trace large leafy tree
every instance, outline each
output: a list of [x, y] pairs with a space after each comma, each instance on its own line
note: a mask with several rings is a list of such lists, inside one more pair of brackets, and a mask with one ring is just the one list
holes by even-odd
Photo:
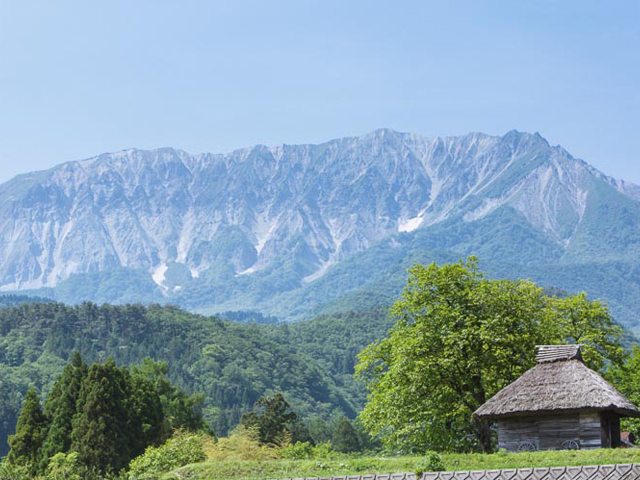
[[590, 301], [585, 293], [580, 293], [576, 295], [564, 297], [546, 297], [546, 313], [549, 317], [545, 325], [547, 329], [545, 336], [554, 340], [583, 345], [582, 354], [585, 362], [591, 369], [602, 370], [608, 362], [618, 366], [625, 362], [626, 352], [621, 345], [622, 329], [611, 320], [607, 307], [598, 300]]
[[368, 430], [382, 437], [387, 444], [407, 450], [444, 449], [492, 449], [489, 422], [475, 420], [471, 414], [495, 393], [535, 364], [535, 345], [576, 341], [588, 344], [588, 361], [595, 367], [601, 366], [605, 359], [620, 360], [621, 350], [618, 340], [621, 331], [612, 323], [604, 306], [587, 300], [585, 296], [554, 298], [545, 296], [542, 288], [529, 281], [490, 280], [479, 270], [476, 258], [470, 257], [465, 261], [444, 265], [417, 265], [411, 269], [407, 287], [391, 311], [399, 318], [388, 337], [367, 347], [360, 355], [356, 373], [368, 383], [370, 395], [361, 417]]
[[[631, 355], [627, 358], [625, 363], [621, 365], [613, 365], [611, 369], [607, 372], [607, 379], [611, 381], [631, 402], [640, 407], [640, 346], [637, 345], [633, 347]], [[622, 428], [633, 433], [636, 438], [640, 438], [640, 419], [636, 418], [628, 418], [622, 420]]]

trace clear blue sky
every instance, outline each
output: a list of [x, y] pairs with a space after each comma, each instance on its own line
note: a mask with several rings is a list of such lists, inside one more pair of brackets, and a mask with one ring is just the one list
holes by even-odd
[[430, 136], [461, 134], [476, 130], [498, 135], [512, 129], [537, 132], [609, 174], [640, 183], [640, 1], [599, 0], [409, 1], [192, 1], [188, 0], [62, 1], [0, 0], [0, 182], [23, 172], [130, 147], [147, 148], [173, 146], [193, 153], [226, 151], [255, 144], [318, 142], [341, 136], [358, 135], [383, 126]]

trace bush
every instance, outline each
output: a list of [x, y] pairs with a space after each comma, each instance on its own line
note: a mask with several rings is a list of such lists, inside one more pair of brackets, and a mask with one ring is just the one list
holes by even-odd
[[428, 472], [444, 471], [445, 469], [441, 456], [437, 452], [431, 451], [427, 451], [424, 458], [417, 463], [415, 468], [416, 470], [416, 476], [420, 477], [423, 473]]
[[148, 447], [143, 454], [132, 460], [129, 466], [129, 477], [133, 479], [156, 479], [160, 474], [168, 472], [176, 468], [192, 463], [204, 461], [206, 458], [203, 448], [203, 443], [205, 439], [201, 434], [179, 432], [159, 447]]
[[19, 466], [13, 465], [5, 460], [0, 461], [0, 479], [23, 480], [30, 480], [31, 476], [29, 475], [30, 466]]
[[61, 452], [54, 455], [49, 461], [47, 468], [47, 480], [82, 480], [81, 468], [78, 462], [78, 452], [70, 452], [67, 454]]
[[297, 442], [294, 444], [285, 446], [278, 451], [283, 458], [291, 460], [298, 460], [309, 459], [314, 458], [314, 447], [308, 442]]
[[209, 459], [216, 461], [257, 461], [272, 460], [278, 458], [278, 450], [272, 446], [260, 444], [259, 433], [256, 428], [239, 426], [232, 433], [229, 437], [219, 439], [217, 443], [206, 448], [206, 454]]
[[332, 450], [332, 446], [330, 442], [326, 442], [313, 446], [308, 442], [297, 442], [294, 444], [285, 446], [279, 449], [279, 453], [282, 458], [293, 460], [318, 459], [326, 459], [331, 457], [333, 453]]
[[331, 442], [324, 442], [322, 443], [318, 443], [314, 448], [314, 458], [330, 458], [333, 454], [332, 450], [332, 446]]

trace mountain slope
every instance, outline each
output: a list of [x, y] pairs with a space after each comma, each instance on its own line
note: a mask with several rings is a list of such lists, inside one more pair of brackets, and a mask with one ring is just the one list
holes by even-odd
[[[551, 146], [539, 135], [512, 131], [501, 137], [479, 134], [434, 139], [382, 129], [365, 136], [333, 140], [322, 144], [272, 147], [259, 146], [219, 155], [192, 155], [172, 149], [130, 150], [65, 164], [45, 172], [22, 175], [0, 186], [0, 288], [6, 291], [31, 290], [63, 301], [170, 302], [206, 312], [251, 308], [286, 319], [302, 318], [331, 305], [332, 301], [361, 290], [394, 296], [405, 269], [412, 261], [450, 260], [472, 253], [480, 255], [489, 271], [505, 275], [534, 276], [540, 283], [583, 288], [610, 301], [621, 321], [633, 326], [639, 310], [600, 285], [620, 277], [616, 265], [628, 265], [633, 270], [640, 251], [640, 189], [634, 185], [609, 178], [557, 146]], [[620, 283], [622, 289], [640, 289], [640, 282], [630, 273]], [[587, 272], [588, 278], [577, 280], [568, 276], [579, 271]]]

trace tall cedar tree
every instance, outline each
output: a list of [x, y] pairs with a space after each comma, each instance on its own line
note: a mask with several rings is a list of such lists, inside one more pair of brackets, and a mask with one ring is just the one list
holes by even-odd
[[297, 418], [296, 412], [291, 411], [289, 404], [281, 393], [278, 393], [272, 397], [262, 397], [257, 401], [253, 412], [249, 412], [242, 415], [241, 421], [241, 425], [251, 428], [257, 428], [259, 433], [259, 439], [262, 444], [275, 444], [282, 440], [284, 434], [292, 432], [289, 427]]
[[35, 388], [31, 387], [27, 392], [20, 415], [17, 422], [16, 431], [15, 435], [9, 436], [9, 441], [10, 451], [8, 456], [8, 460], [11, 464], [18, 465], [25, 465], [30, 467], [31, 473], [35, 473], [38, 467], [40, 451], [43, 442], [47, 427], [47, 423], [46, 418], [42, 410], [39, 398]]
[[89, 369], [88, 374], [81, 386], [76, 415], [73, 420], [72, 444], [71, 449], [78, 452], [80, 462], [87, 467], [96, 469], [101, 472], [116, 472], [125, 467], [131, 458], [135, 433], [131, 428], [131, 421], [128, 401], [131, 395], [131, 386], [128, 372], [124, 369], [119, 369], [113, 360], [109, 359], [105, 364], [93, 364]]
[[173, 385], [166, 377], [168, 373], [168, 366], [166, 362], [159, 362], [147, 357], [138, 365], [131, 366], [131, 374], [134, 379], [143, 379], [151, 384], [159, 395], [166, 423], [165, 428], [168, 434], [172, 431], [180, 428], [192, 431], [206, 431], [212, 434], [201, 413], [201, 407], [204, 401], [204, 395], [198, 394], [189, 396], [179, 388]]
[[[115, 472], [126, 466], [132, 458], [143, 453], [148, 446], [161, 444], [177, 429], [210, 431], [198, 409], [200, 396], [189, 396], [165, 379], [166, 365], [147, 358], [142, 365], [132, 367], [132, 374], [125, 368], [118, 368], [111, 358], [104, 364], [94, 364], [89, 369], [77, 353], [57, 380], [46, 402], [43, 414], [35, 389], [30, 390], [24, 403], [16, 434], [12, 437], [10, 462], [17, 465], [30, 465], [33, 474], [44, 473], [51, 459], [58, 453], [78, 452], [78, 459], [83, 466], [96, 469], [102, 473]], [[172, 416], [168, 416], [164, 407], [165, 403]]]
[[165, 419], [162, 403], [157, 391], [154, 386], [148, 379], [137, 376], [131, 376], [132, 395], [129, 400], [129, 411], [131, 419], [131, 423], [130, 427], [134, 433], [131, 446], [131, 457], [133, 458], [143, 453], [148, 446], [152, 445], [156, 446], [164, 442], [170, 435], [171, 431]]
[[347, 418], [343, 416], [340, 420], [333, 433], [332, 442], [333, 447], [336, 451], [344, 453], [360, 452], [361, 447], [356, 430], [354, 428]]
[[78, 352], [73, 357], [71, 363], [67, 365], [53, 387], [45, 403], [44, 412], [50, 423], [42, 449], [43, 468], [50, 458], [57, 453], [69, 451], [71, 446], [72, 420], [76, 412], [76, 406], [79, 398], [81, 386], [88, 373], [88, 368]]

